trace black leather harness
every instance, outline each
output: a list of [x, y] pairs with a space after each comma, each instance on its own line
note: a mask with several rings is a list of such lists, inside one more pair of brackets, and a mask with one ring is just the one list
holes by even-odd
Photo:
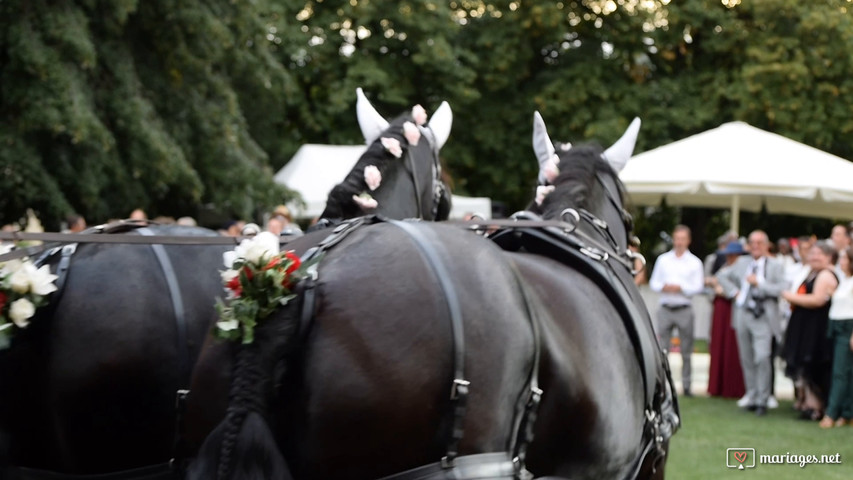
[[[595, 235], [578, 229], [578, 224], [567, 224], [569, 228], [549, 227], [517, 227], [507, 226], [489, 237], [507, 251], [522, 251], [541, 255], [558, 261], [581, 273], [594, 282], [610, 300], [619, 313], [633, 346], [643, 376], [644, 390], [644, 446], [634, 461], [631, 473], [625, 478], [634, 479], [650, 454], [656, 466], [665, 458], [664, 444], [680, 426], [680, 415], [667, 358], [658, 344], [651, 320], [640, 296], [634, 295], [628, 285], [632, 278], [624, 260], [595, 239]], [[571, 215], [577, 222], [585, 220], [594, 230], [602, 227], [589, 212], [576, 212]], [[536, 216], [528, 212], [524, 212], [516, 217], [526, 220], [535, 220]]]

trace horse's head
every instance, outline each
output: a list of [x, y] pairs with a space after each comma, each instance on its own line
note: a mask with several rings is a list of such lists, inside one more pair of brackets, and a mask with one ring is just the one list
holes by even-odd
[[606, 150], [597, 144], [573, 145], [569, 143], [552, 143], [541, 115], [536, 111], [534, 119], [533, 148], [540, 166], [539, 179], [535, 201], [530, 205], [530, 210], [541, 215], [546, 219], [561, 219], [567, 209], [589, 213], [596, 218], [604, 221], [619, 250], [625, 252], [633, 225], [631, 217], [624, 207], [625, 189], [617, 174], [624, 167], [632, 154], [641, 122], [639, 118], [634, 119], [621, 138]]
[[448, 104], [444, 101], [428, 122], [425, 110], [418, 104], [411, 111], [389, 122], [377, 112], [359, 87], [357, 91], [357, 117], [368, 148], [342, 183], [336, 186], [330, 194], [322, 219], [347, 218], [374, 213], [395, 219], [418, 218], [429, 220], [442, 220], [447, 218], [450, 208], [450, 196], [448, 188], [441, 180], [440, 150], [448, 138], [452, 122], [452, 113]]

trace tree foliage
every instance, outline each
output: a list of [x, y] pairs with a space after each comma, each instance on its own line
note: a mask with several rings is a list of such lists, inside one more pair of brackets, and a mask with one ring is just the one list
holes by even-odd
[[251, 3], [223, 1], [104, 1], [50, 2], [42, 0], [0, 2], [3, 33], [0, 42], [0, 142], [0, 167], [5, 172], [0, 181], [0, 214], [7, 221], [18, 217], [27, 205], [36, 208], [54, 227], [64, 215], [76, 210], [93, 219], [123, 217], [139, 206], [154, 214], [195, 214], [204, 203], [244, 216], [250, 216], [258, 206], [282, 202], [285, 192], [271, 183], [268, 150], [274, 151], [274, 142], [256, 138], [254, 132], [269, 129], [270, 120], [243, 113], [263, 101], [272, 110], [293, 87], [289, 74], [264, 44], [266, 23]]
[[532, 198], [536, 167], [530, 144], [532, 112], [540, 109], [555, 140], [576, 142], [592, 138], [606, 145], [615, 140], [635, 115], [644, 119], [637, 151], [652, 148], [738, 119], [851, 159], [853, 40], [850, 0], [764, 0], [756, 3], [737, 0], [449, 0], [299, 0], [209, 1], [183, 0], [49, 2], [45, 0], [0, 1], [0, 116], [0, 164], [2, 168], [0, 214], [9, 221], [30, 205], [52, 219], [74, 210], [95, 218], [122, 216], [137, 206], [171, 216], [197, 210], [200, 204], [244, 217], [283, 199], [284, 192], [272, 186], [270, 172], [284, 165], [303, 143], [361, 143], [354, 113], [355, 87], [362, 87], [380, 111], [390, 118], [419, 102], [431, 111], [446, 99], [454, 109], [454, 129], [443, 153], [457, 192], [492, 197], [517, 210]]

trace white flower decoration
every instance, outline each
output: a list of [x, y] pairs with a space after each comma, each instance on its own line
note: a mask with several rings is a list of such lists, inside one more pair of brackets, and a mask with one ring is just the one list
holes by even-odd
[[364, 173], [364, 178], [365, 182], [370, 190], [372, 191], [379, 187], [381, 183], [382, 178], [381, 173], [377, 167], [373, 165], [365, 166]]
[[427, 121], [427, 114], [425, 110], [422, 106], [418, 104], [413, 107], [411, 114], [415, 122], [419, 126], [423, 126]]
[[218, 329], [224, 331], [230, 331], [235, 330], [239, 328], [239, 323], [237, 319], [228, 320], [218, 321], [216, 324]]
[[30, 291], [34, 294], [42, 296], [45, 296], [56, 291], [57, 289], [53, 282], [59, 277], [50, 273], [50, 269], [48, 265], [44, 265], [36, 270], [35, 267], [30, 264], [33, 271], [30, 274]]
[[223, 284], [226, 284], [238, 276], [239, 272], [236, 270], [230, 268], [220, 273], [221, 279]]
[[389, 137], [382, 137], [381, 142], [385, 149], [395, 157], [399, 159], [402, 155], [402, 148], [400, 143], [397, 139]]
[[5, 275], [11, 275], [24, 266], [24, 262], [18, 259], [14, 259], [4, 263], [0, 269], [0, 274]]
[[24, 264], [21, 268], [17, 269], [9, 278], [9, 286], [14, 293], [25, 294], [29, 291], [30, 285], [30, 274], [36, 270], [29, 264]]
[[548, 182], [553, 182], [559, 174], [558, 161], [559, 163], [559, 157], [555, 154], [547, 161], [544, 167], [544, 174]]
[[223, 256], [223, 263], [226, 268], [231, 269], [235, 261], [238, 257], [237, 250], [235, 249], [240, 248], [239, 246], [232, 250], [223, 253], [222, 258]]
[[551, 185], [547, 186], [538, 186], [536, 190], [536, 196], [535, 201], [537, 205], [541, 205], [547, 195], [554, 191], [555, 187], [556, 186]]
[[363, 209], [367, 210], [371, 210], [377, 208], [378, 203], [375, 199], [368, 195], [360, 195], [362, 196], [353, 195], [353, 201]]
[[420, 138], [421, 137], [421, 133], [417, 126], [411, 122], [406, 121], [403, 126], [404, 135], [410, 145], [417, 146]]
[[[237, 249], [238, 255], [242, 253], [241, 257], [252, 263], [261, 263], [263, 259], [278, 255], [280, 242], [278, 236], [268, 231], [264, 231], [252, 238], [243, 241]], [[242, 252], [239, 252], [241, 246], [243, 248]]]
[[29, 320], [35, 313], [35, 307], [32, 302], [26, 298], [20, 298], [10, 304], [9, 311], [9, 317], [17, 327], [24, 328], [29, 324]]

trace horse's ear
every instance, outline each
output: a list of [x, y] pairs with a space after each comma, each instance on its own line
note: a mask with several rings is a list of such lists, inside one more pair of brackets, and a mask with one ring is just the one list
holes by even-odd
[[635, 117], [624, 133], [623, 136], [604, 152], [604, 157], [616, 172], [620, 172], [625, 166], [632, 155], [638, 135], [641, 124], [641, 120], [637, 117]]
[[364, 94], [362, 88], [357, 88], [357, 102], [356, 106], [358, 122], [367, 145], [372, 144], [389, 126], [389, 122], [376, 111]]
[[433, 114], [430, 119], [428, 124], [435, 137], [436, 143], [436, 147], [439, 151], [446, 142], [449, 136], [451, 130], [453, 117], [451, 109], [449, 105], [446, 101], [442, 101], [438, 109]]
[[546, 173], [546, 169], [555, 153], [555, 149], [547, 131], [543, 118], [539, 112], [535, 110], [533, 122], [533, 148], [540, 167], [539, 174], [539, 180], [540, 184], [545, 184], [547, 179]]

